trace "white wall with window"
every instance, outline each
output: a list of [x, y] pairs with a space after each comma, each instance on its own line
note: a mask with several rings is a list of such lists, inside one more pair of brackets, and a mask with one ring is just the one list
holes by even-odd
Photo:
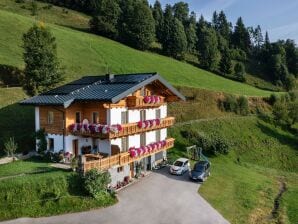
[[156, 142], [156, 135], [155, 131], [149, 131], [151, 132], [146, 132], [146, 145], [152, 143]]
[[49, 150], [51, 150], [55, 152], [60, 152], [58, 151], [63, 150], [63, 136], [61, 135], [51, 134], [47, 134], [47, 145], [48, 143], [47, 148]]
[[128, 110], [128, 119], [129, 123], [132, 123], [140, 121], [140, 110]]
[[165, 140], [167, 137], [167, 128], [163, 128], [165, 129], [161, 129], [160, 132], [160, 136], [161, 140]]
[[110, 112], [108, 112], [109, 116], [108, 117], [107, 124], [111, 125], [116, 124], [121, 124], [121, 112], [123, 112], [127, 111], [127, 108], [112, 108], [107, 110]]
[[167, 116], [167, 105], [163, 105], [159, 107], [160, 111], [160, 117], [162, 118], [166, 118]]
[[129, 139], [129, 147], [140, 147], [140, 134], [138, 134], [129, 136], [128, 135]]

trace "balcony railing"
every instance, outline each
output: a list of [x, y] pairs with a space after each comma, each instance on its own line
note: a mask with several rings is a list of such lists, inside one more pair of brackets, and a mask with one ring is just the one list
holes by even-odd
[[101, 133], [95, 133], [88, 131], [76, 131], [72, 132], [72, 134], [87, 137], [91, 137], [105, 139], [110, 139], [122, 137], [127, 136], [134, 134], [143, 133], [143, 132], [156, 130], [169, 127], [173, 125], [175, 121], [175, 117], [168, 117], [166, 118], [160, 119], [160, 123], [153, 126], [145, 127], [139, 127], [138, 122], [134, 123], [130, 123], [121, 125], [121, 130], [116, 132], [117, 131], [114, 132], [110, 131], [110, 132], [105, 134]]
[[137, 161], [144, 158], [154, 154], [162, 151], [167, 150], [173, 147], [175, 139], [174, 138], [170, 138], [166, 140], [166, 145], [161, 148], [150, 153], [147, 153], [141, 156], [135, 157], [131, 157], [131, 156], [129, 152], [125, 152], [115, 155], [104, 158], [100, 156], [90, 155], [82, 155], [80, 159], [80, 168], [82, 172], [85, 172], [89, 170], [94, 168], [100, 170], [106, 170], [114, 167], [126, 165], [132, 162]]
[[[158, 97], [158, 100], [154, 101], [151, 101], [150, 98], [148, 102], [146, 99], [146, 96], [145, 97], [141, 96], [128, 96], [127, 99], [127, 107], [134, 108], [151, 107], [158, 107], [164, 104], [165, 104], [165, 97], [160, 96], [156, 96]], [[149, 96], [147, 96], [147, 97], [151, 97]]]

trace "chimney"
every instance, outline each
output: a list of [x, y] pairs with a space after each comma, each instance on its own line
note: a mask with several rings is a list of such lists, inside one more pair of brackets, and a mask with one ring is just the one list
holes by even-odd
[[114, 78], [114, 74], [109, 74], [111, 73], [107, 74], [106, 75], [106, 80], [108, 81], [112, 81]]

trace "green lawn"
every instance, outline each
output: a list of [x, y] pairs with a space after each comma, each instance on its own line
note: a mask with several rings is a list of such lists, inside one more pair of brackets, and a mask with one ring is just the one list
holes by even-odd
[[[48, 163], [40, 161], [37, 159], [29, 159], [31, 160], [19, 161], [4, 165], [0, 165], [0, 177], [22, 173], [32, 173], [26, 175], [0, 180], [0, 220], [11, 219], [21, 217], [31, 217], [48, 216], [71, 212], [75, 212], [87, 210], [94, 208], [104, 207], [114, 204], [117, 200], [109, 194], [103, 194], [98, 201], [87, 196], [82, 188], [82, 184], [79, 180], [78, 175], [72, 172], [55, 169], [50, 167]], [[33, 173], [40, 170], [48, 171], [44, 173], [36, 174]]]
[[[144, 72], [157, 71], [169, 81], [175, 85], [188, 86], [225, 92], [244, 95], [259, 96], [268, 96], [271, 92], [258, 89], [248, 85], [230, 80], [224, 78], [193, 66], [189, 64], [156, 54], [136, 50], [114, 41], [101, 37], [61, 26], [51, 24], [47, 24], [53, 33], [57, 40], [58, 50], [58, 55], [66, 71], [66, 82], [86, 75], [104, 74], [109, 71], [115, 73], [121, 73]], [[0, 29], [2, 34], [0, 37], [0, 64], [5, 64], [15, 66], [21, 68], [24, 66], [22, 58], [22, 35], [36, 21], [29, 16], [24, 16], [14, 13], [6, 11], [2, 8], [0, 15]]]
[[12, 176], [20, 174], [27, 174], [39, 172], [45, 172], [57, 170], [53, 167], [50, 166], [49, 163], [41, 161], [39, 157], [32, 157], [32, 158], [25, 160], [21, 160], [6, 164], [0, 165], [0, 178], [3, 177]]
[[[183, 138], [181, 132], [189, 130], [195, 130], [205, 134], [216, 133], [226, 139], [231, 149], [229, 155], [223, 155], [216, 157], [209, 155], [212, 163], [211, 177], [200, 187], [199, 193], [226, 218], [232, 223], [276, 223], [278, 220], [281, 223], [294, 223], [297, 219], [297, 213], [298, 205], [296, 200], [298, 193], [298, 166], [297, 162], [298, 156], [297, 151], [298, 139], [291, 134], [262, 121], [255, 117], [235, 117], [231, 118], [224, 118], [207, 121], [192, 122], [184, 125], [177, 125], [169, 130], [169, 135], [176, 138], [175, 144], [175, 148], [169, 151], [169, 156], [171, 160], [181, 156], [186, 156], [185, 147], [195, 143]], [[287, 184], [287, 190], [283, 196], [278, 219], [268, 220], [273, 207], [274, 200], [279, 190], [279, 182], [281, 178]]]

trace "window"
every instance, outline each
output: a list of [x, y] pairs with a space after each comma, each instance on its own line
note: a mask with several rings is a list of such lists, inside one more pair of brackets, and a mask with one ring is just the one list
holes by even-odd
[[121, 124], [125, 124], [128, 123], [128, 111], [125, 111], [121, 112]]
[[99, 113], [97, 112], [93, 112], [92, 115], [92, 123], [99, 123]]
[[123, 166], [121, 166], [117, 168], [117, 171], [118, 173], [123, 172], [124, 168], [123, 170]]
[[81, 123], [81, 112], [76, 112], [75, 116], [76, 120], [76, 123]]
[[53, 111], [48, 111], [48, 124], [53, 124], [54, 122], [54, 115]]
[[160, 109], [156, 109], [156, 118], [159, 119], [161, 118], [161, 110]]
[[54, 150], [54, 139], [53, 138], [49, 138], [48, 141], [48, 149], [52, 151]]
[[145, 146], [146, 144], [146, 133], [142, 133], [141, 135], [140, 133], [140, 144], [141, 146]]
[[128, 137], [124, 137], [122, 138], [121, 139], [121, 147], [122, 151], [128, 151], [129, 144]]
[[161, 139], [161, 130], [157, 130], [155, 131], [156, 137], [156, 142], [160, 141]]
[[145, 119], [146, 121], [146, 111], [145, 110], [141, 110], [140, 113], [140, 120], [144, 121]]

